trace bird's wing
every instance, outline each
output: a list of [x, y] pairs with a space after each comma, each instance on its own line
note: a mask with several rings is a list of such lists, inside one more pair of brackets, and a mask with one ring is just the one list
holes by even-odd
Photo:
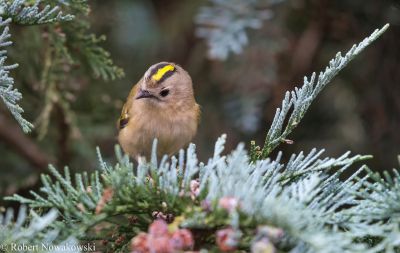
[[131, 106], [133, 100], [137, 92], [136, 92], [138, 85], [136, 84], [131, 90], [128, 96], [127, 100], [122, 109], [122, 111], [120, 117], [118, 121], [118, 127], [120, 131], [122, 129], [128, 124], [129, 120], [129, 110]]
[[201, 115], [202, 113], [200, 105], [196, 103], [195, 109], [196, 111], [197, 121], [197, 125], [199, 125], [201, 120]]

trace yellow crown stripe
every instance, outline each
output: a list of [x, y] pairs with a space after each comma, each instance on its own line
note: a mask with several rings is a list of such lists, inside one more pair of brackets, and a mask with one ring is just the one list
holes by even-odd
[[158, 72], [152, 76], [152, 79], [156, 81], [157, 81], [161, 80], [164, 75], [168, 72], [170, 71], [174, 71], [175, 69], [176, 68], [172, 65], [167, 65], [163, 67], [156, 71]]

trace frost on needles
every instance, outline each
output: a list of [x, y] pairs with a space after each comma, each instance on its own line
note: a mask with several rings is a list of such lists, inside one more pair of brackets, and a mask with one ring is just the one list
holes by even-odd
[[0, 97], [6, 106], [25, 132], [30, 132], [33, 127], [31, 123], [22, 117], [23, 110], [18, 103], [22, 98], [22, 94], [14, 86], [14, 79], [10, 75], [10, 70], [15, 69], [19, 64], [6, 65], [7, 55], [6, 47], [13, 44], [10, 40], [9, 25], [13, 23], [21, 25], [37, 25], [72, 20], [73, 16], [71, 15], [63, 15], [58, 6], [52, 7], [50, 5], [46, 5], [42, 8], [38, 8], [42, 1], [37, 1], [33, 6], [27, 5], [27, 1], [23, 0], [8, 1], [2, 0], [0, 2], [0, 53]]
[[[287, 137], [299, 123], [304, 116], [313, 101], [326, 85], [356, 56], [381, 35], [385, 32], [389, 25], [385, 25], [382, 29], [374, 31], [369, 37], [365, 38], [362, 42], [357, 45], [354, 45], [343, 57], [339, 51], [335, 58], [330, 61], [328, 67], [317, 76], [315, 72], [312, 74], [311, 78], [304, 77], [304, 84], [299, 88], [296, 87], [293, 91], [287, 91], [281, 107], [276, 110], [276, 113], [271, 126], [267, 134], [264, 145], [262, 149], [253, 142], [251, 149], [252, 160], [265, 158], [281, 143], [287, 141]], [[288, 123], [284, 125], [287, 119]]]
[[[23, 118], [21, 114], [24, 110], [18, 105], [18, 101], [22, 98], [22, 94], [14, 87], [14, 79], [9, 76], [11, 70], [16, 68], [19, 64], [8, 65], [7, 66], [5, 62], [7, 58], [6, 54], [6, 50], [0, 50], [0, 96], [6, 106], [21, 126], [25, 132], [29, 132], [33, 126], [32, 124]], [[11, 19], [3, 20], [0, 16], [0, 28], [2, 31], [0, 37], [0, 47], [3, 48], [12, 44], [9, 40], [10, 37], [8, 24], [11, 22]]]
[[[100, 169], [91, 173], [85, 172], [72, 175], [67, 167], [62, 174], [54, 166], [49, 166], [52, 176], [42, 175], [42, 187], [39, 193], [33, 192], [31, 200], [17, 195], [6, 198], [25, 204], [34, 212], [56, 210], [60, 217], [41, 229], [41, 235], [50, 231], [57, 231], [52, 241], [56, 244], [72, 238], [81, 242], [96, 241], [100, 251], [124, 252], [154, 252], [163, 247], [172, 252], [188, 250], [207, 250], [211, 252], [225, 251], [310, 253], [315, 252], [333, 253], [340, 252], [399, 252], [400, 240], [399, 200], [400, 196], [399, 172], [395, 170], [393, 177], [386, 173], [382, 177], [371, 172], [366, 166], [360, 165], [354, 174], [343, 181], [340, 176], [354, 164], [371, 156], [353, 155], [348, 152], [337, 158], [322, 157], [323, 148], [290, 155], [279, 152], [276, 158], [269, 156], [300, 122], [311, 103], [332, 78], [358, 54], [384, 32], [389, 27], [385, 25], [341, 57], [339, 53], [324, 71], [304, 80], [303, 86], [287, 93], [267, 135], [263, 148], [257, 148], [253, 142], [249, 154], [242, 144], [227, 155], [223, 155], [225, 135], [217, 140], [213, 156], [205, 163], [199, 162], [196, 155], [195, 145], [191, 144], [186, 151], [181, 151], [178, 156], [157, 161], [155, 140], [151, 162], [137, 167], [116, 147], [117, 162], [114, 166], [104, 162], [98, 149]], [[12, 235], [12, 226], [5, 226], [5, 231]], [[31, 240], [37, 237], [32, 233]], [[29, 222], [26, 226], [30, 231]]]
[[[23, 109], [19, 104], [22, 98], [22, 94], [15, 86], [11, 71], [16, 68], [19, 64], [7, 64], [7, 48], [12, 45], [10, 30], [11, 23], [22, 27], [27, 26], [47, 25], [47, 33], [55, 35], [48, 38], [50, 47], [57, 52], [52, 56], [54, 61], [51, 70], [43, 74], [43, 78], [48, 78], [44, 81], [48, 87], [53, 85], [50, 80], [54, 81], [59, 74], [60, 64], [54, 63], [61, 59], [66, 64], [74, 64], [79, 63], [89, 69], [89, 73], [95, 78], [100, 78], [106, 80], [118, 78], [124, 75], [123, 71], [113, 63], [108, 52], [102, 48], [99, 44], [105, 40], [105, 36], [96, 36], [90, 32], [90, 25], [87, 20], [89, 13], [89, 7], [86, 0], [51, 1], [47, 0], [38, 0], [34, 1], [22, 0], [0, 0], [0, 98], [26, 133], [31, 131], [33, 127], [31, 123], [22, 117]], [[42, 137], [46, 134], [49, 119], [49, 115], [54, 105], [46, 98], [43, 112], [38, 116], [38, 128], [39, 136]], [[64, 107], [68, 107], [68, 102], [64, 98], [65, 94], [57, 94]], [[59, 25], [58, 29], [48, 25], [55, 23]], [[78, 53], [70, 48], [80, 48]], [[72, 14], [64, 14], [63, 11], [69, 12]], [[65, 84], [65, 80], [57, 82]]]

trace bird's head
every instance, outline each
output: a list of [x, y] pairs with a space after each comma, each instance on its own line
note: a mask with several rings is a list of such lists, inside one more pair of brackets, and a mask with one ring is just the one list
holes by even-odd
[[176, 64], [167, 62], [162, 62], [153, 65], [147, 70], [140, 82], [135, 96], [135, 100], [150, 105], [159, 106], [163, 107], [164, 106], [175, 105], [187, 103], [194, 101], [193, 92], [192, 81], [188, 73], [183, 68]]

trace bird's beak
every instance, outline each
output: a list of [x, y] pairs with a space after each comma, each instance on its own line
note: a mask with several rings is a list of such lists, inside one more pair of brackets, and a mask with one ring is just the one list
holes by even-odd
[[148, 98], [154, 98], [154, 94], [153, 96], [148, 90], [139, 89], [139, 91], [136, 96], [135, 98], [137, 99]]

